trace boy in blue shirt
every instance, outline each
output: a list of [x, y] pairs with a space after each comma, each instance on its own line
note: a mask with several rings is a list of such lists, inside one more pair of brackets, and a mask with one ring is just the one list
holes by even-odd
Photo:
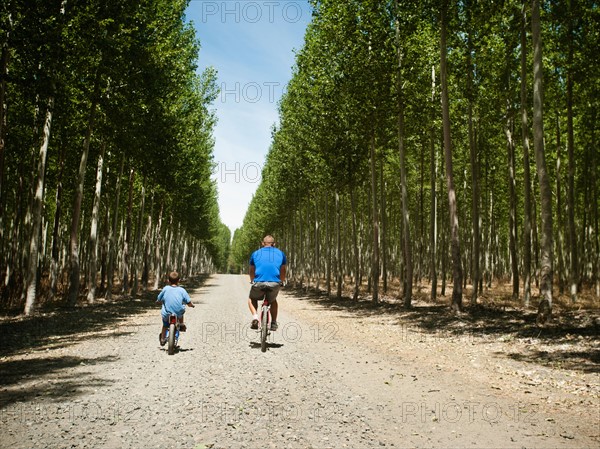
[[169, 285], [165, 286], [158, 295], [157, 302], [162, 302], [161, 314], [163, 326], [159, 338], [160, 345], [163, 346], [166, 344], [166, 332], [169, 326], [168, 320], [171, 313], [176, 314], [180, 323], [180, 330], [185, 332], [186, 328], [183, 322], [183, 316], [185, 312], [185, 306], [186, 304], [193, 308], [195, 306], [191, 301], [191, 299], [185, 288], [178, 286], [179, 278], [178, 272], [174, 271], [169, 274]]
[[262, 248], [252, 253], [249, 263], [249, 275], [252, 286], [250, 290], [248, 303], [250, 311], [253, 317], [251, 325], [252, 329], [258, 329], [258, 316], [257, 314], [258, 300], [262, 300], [266, 295], [271, 305], [271, 330], [274, 331], [278, 329], [277, 318], [278, 308], [277, 297], [280, 287], [285, 282], [286, 276], [286, 266], [287, 262], [285, 254], [275, 246], [275, 241], [272, 235], [268, 235], [263, 238], [262, 244]]

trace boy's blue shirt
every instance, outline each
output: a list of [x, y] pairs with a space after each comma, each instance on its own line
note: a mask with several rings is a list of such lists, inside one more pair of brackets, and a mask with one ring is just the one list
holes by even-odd
[[280, 282], [280, 267], [287, 264], [286, 256], [282, 251], [274, 247], [262, 247], [251, 254], [249, 264], [255, 266], [255, 282]]
[[166, 319], [171, 313], [175, 313], [180, 318], [185, 312], [185, 304], [191, 303], [191, 299], [184, 287], [167, 285], [162, 290], [158, 295], [157, 302], [162, 302], [161, 316]]

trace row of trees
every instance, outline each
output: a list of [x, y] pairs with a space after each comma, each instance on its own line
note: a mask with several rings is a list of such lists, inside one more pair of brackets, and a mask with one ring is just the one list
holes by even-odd
[[220, 222], [215, 183], [211, 180], [214, 114], [209, 108], [217, 94], [216, 73], [210, 68], [201, 75], [196, 74], [199, 43], [191, 26], [184, 17], [187, 0], [141, 0], [127, 3], [120, 0], [35, 0], [26, 2], [7, 0], [0, 7], [0, 278], [2, 307], [22, 307], [26, 314], [33, 312], [40, 297], [62, 298], [72, 306], [84, 292], [91, 303], [100, 294], [109, 298], [114, 291], [136, 294], [140, 288], [157, 287], [163, 274], [175, 268], [185, 275], [224, 267], [228, 256], [229, 229]]
[[534, 284], [551, 306], [554, 280], [562, 294], [567, 288], [574, 302], [583, 288], [592, 286], [600, 297], [598, 198], [600, 194], [597, 120], [600, 103], [599, 8], [596, 1], [506, 0], [497, 2], [436, 0], [420, 1], [314, 0], [314, 17], [306, 32], [304, 47], [298, 52], [293, 77], [280, 104], [280, 122], [274, 131], [261, 182], [241, 227], [235, 234], [231, 253], [240, 266], [265, 232], [273, 233], [291, 256], [289, 272], [292, 281], [341, 294], [349, 282], [356, 298], [365, 280], [373, 300], [397, 282], [406, 306], [411, 305], [413, 285], [431, 285], [431, 297], [445, 293], [447, 279], [452, 281], [452, 306], [461, 310], [464, 287], [469, 287], [471, 304], [495, 281], [512, 283], [512, 296], [529, 305]]

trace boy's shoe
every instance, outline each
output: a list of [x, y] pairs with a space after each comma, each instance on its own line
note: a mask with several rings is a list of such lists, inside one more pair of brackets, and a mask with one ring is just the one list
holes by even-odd
[[180, 329], [178, 329], [182, 332], [185, 332], [186, 330], [187, 329], [185, 324], [181, 323], [180, 325]]
[[163, 339], [162, 337], [162, 333], [159, 333], [159, 342], [161, 346], [164, 346], [166, 343], [166, 339]]
[[253, 319], [251, 325], [251, 329], [258, 329], [258, 321], [257, 319]]
[[274, 321], [270, 323], [272, 324], [271, 325], [270, 330], [272, 331], [276, 331], [278, 328], [278, 323]]

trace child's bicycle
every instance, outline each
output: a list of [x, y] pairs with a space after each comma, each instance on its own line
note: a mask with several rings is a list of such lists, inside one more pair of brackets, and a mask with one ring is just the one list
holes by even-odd
[[181, 322], [177, 318], [177, 314], [171, 313], [169, 317], [169, 327], [166, 332], [167, 346], [167, 350], [169, 355], [174, 355], [175, 351], [178, 346], [178, 341], [180, 334], [181, 326]]

